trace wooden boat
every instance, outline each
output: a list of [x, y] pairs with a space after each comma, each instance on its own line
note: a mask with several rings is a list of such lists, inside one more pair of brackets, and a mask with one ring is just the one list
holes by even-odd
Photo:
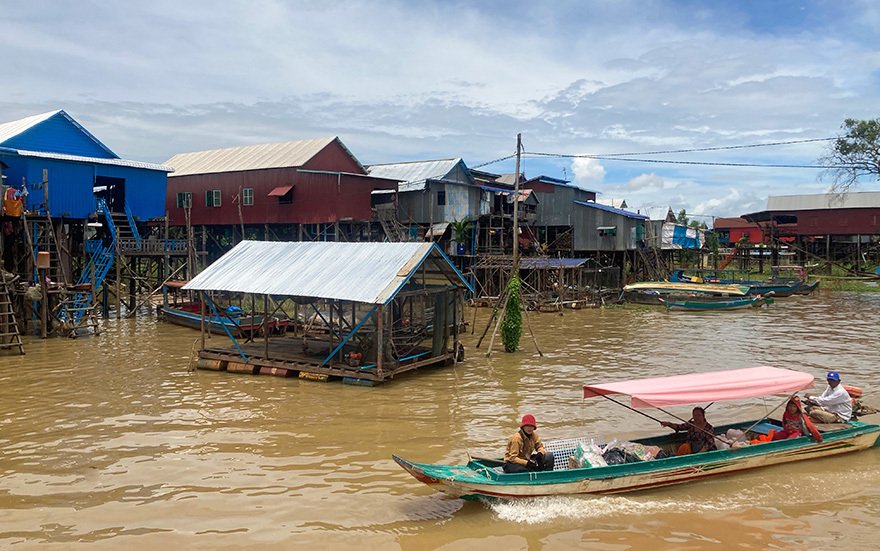
[[772, 299], [760, 296], [751, 297], [733, 298], [722, 300], [704, 300], [699, 297], [695, 297], [687, 299], [667, 298], [659, 298], [660, 302], [669, 310], [694, 311], [726, 311], [747, 309], [772, 303]]
[[695, 284], [721, 284], [744, 285], [749, 287], [747, 294], [752, 295], [765, 295], [773, 291], [775, 297], [787, 297], [793, 295], [800, 286], [801, 282], [778, 281], [768, 280], [749, 280], [749, 272], [745, 270], [694, 270], [680, 269], [674, 271], [671, 277], [671, 281]]
[[682, 298], [700, 296], [712, 301], [715, 296], [719, 301], [731, 297], [745, 297], [750, 289], [746, 286], [721, 284], [702, 284], [678, 282], [653, 281], [651, 282], [640, 282], [627, 285], [623, 288], [621, 295], [622, 300], [639, 304], [661, 304], [659, 298]]
[[[219, 316], [212, 313], [205, 315], [205, 328], [213, 334], [226, 335], [227, 329], [234, 338], [246, 337], [251, 334], [263, 336], [263, 315], [243, 315], [239, 316], [223, 313]], [[200, 330], [202, 322], [199, 303], [186, 302], [173, 305], [163, 304], [158, 307], [159, 316], [166, 321], [178, 325]], [[270, 334], [284, 334], [288, 325], [288, 319], [273, 316], [267, 321]]]
[[[880, 434], [880, 426], [853, 421], [846, 424], [820, 425], [817, 439], [806, 436], [700, 453], [605, 466], [569, 469], [567, 453], [555, 453], [555, 467], [553, 471], [507, 474], [500, 469], [500, 460], [472, 458], [466, 465], [442, 465], [411, 462], [395, 455], [393, 459], [418, 480], [454, 497], [465, 499], [506, 499], [556, 495], [607, 494], [649, 489], [669, 485], [697, 481], [716, 476], [738, 473], [761, 467], [842, 455], [866, 449], [875, 445]], [[778, 394], [790, 394], [813, 387], [813, 375], [797, 371], [763, 366], [759, 367], [583, 386], [585, 398], [601, 396], [631, 409], [689, 405]], [[765, 418], [716, 427], [716, 435], [733, 427], [746, 431], [747, 437], [756, 437], [776, 429], [781, 430], [781, 422]], [[683, 434], [668, 434], [631, 441], [646, 446], [658, 446], [668, 452], [674, 449], [685, 439]], [[610, 397], [616, 393], [631, 396], [631, 406], [627, 406]], [[553, 451], [549, 442], [544, 446]]]
[[793, 295], [808, 295], [817, 289], [821, 280], [817, 278], [815, 282], [809, 283], [807, 278], [806, 269], [802, 266], [771, 266], [771, 275], [768, 281], [776, 284], [789, 285], [796, 285]]

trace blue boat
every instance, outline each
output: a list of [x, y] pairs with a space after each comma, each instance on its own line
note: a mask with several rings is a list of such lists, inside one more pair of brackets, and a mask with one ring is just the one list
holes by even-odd
[[724, 300], [706, 300], [699, 297], [695, 297], [684, 299], [679, 299], [668, 297], [659, 299], [661, 303], [669, 310], [694, 311], [726, 311], [748, 309], [772, 303], [772, 299], [759, 295], [739, 298], [732, 298]]
[[765, 280], [750, 280], [748, 270], [722, 270], [700, 269], [677, 269], [673, 273], [669, 281], [696, 284], [732, 284], [749, 286], [748, 295], [766, 295], [772, 291], [775, 297], [787, 297], [793, 295], [802, 287], [801, 282]]

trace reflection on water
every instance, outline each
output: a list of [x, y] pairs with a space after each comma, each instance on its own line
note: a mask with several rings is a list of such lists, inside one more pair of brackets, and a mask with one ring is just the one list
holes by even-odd
[[[472, 347], [476, 337], [467, 334], [468, 360], [457, 368], [429, 369], [374, 389], [273, 378], [187, 370], [199, 333], [145, 319], [107, 322], [103, 336], [81, 340], [27, 340], [28, 356], [0, 356], [0, 548], [154, 549], [166, 544], [192, 549], [227, 548], [287, 549], [293, 546], [429, 549], [511, 548], [660, 549], [728, 548], [835, 549], [872, 547], [880, 526], [880, 448], [848, 457], [777, 467], [749, 474], [623, 496], [591, 498], [544, 498], [513, 503], [467, 503], [447, 498], [414, 480], [389, 459], [392, 452], [423, 462], [464, 462], [467, 453], [497, 456], [521, 414], [535, 413], [543, 439], [597, 434], [630, 437], [655, 433], [657, 423], [604, 401], [582, 400], [582, 383], [766, 364], [799, 368], [821, 377], [828, 368], [842, 372], [846, 382], [865, 388], [868, 403], [877, 392], [876, 329], [880, 321], [880, 296], [828, 292], [782, 300], [762, 310], [715, 314], [670, 313], [652, 308], [589, 310], [531, 316], [544, 357], [537, 356], [526, 334], [520, 354], [493, 353], [490, 359]], [[764, 413], [778, 404], [758, 399], [736, 404], [714, 404], [706, 414], [714, 424]], [[487, 310], [478, 312], [477, 332], [484, 326]]]

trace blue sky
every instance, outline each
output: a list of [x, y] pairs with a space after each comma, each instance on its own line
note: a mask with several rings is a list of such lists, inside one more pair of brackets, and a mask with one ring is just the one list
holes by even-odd
[[[3, 2], [0, 41], [4, 52], [0, 122], [62, 107], [122, 157], [159, 163], [180, 152], [338, 135], [363, 164], [461, 156], [471, 167], [513, 153], [519, 131], [527, 151], [579, 155], [716, 147], [835, 136], [844, 119], [880, 117], [880, 10], [873, 2], [705, 1], [430, 2], [207, 1], [123, 3], [107, 1], [47, 2]], [[527, 156], [522, 164], [527, 175], [564, 176], [609, 198], [625, 198], [631, 209], [665, 204], [701, 216], [732, 216], [763, 209], [768, 195], [824, 192], [828, 186], [817, 170], [695, 166]], [[778, 147], [668, 155], [659, 159], [766, 164], [814, 164], [825, 146], [820, 142]], [[512, 160], [484, 167], [490, 171], [513, 172]], [[879, 190], [877, 182], [864, 182], [859, 190]]]

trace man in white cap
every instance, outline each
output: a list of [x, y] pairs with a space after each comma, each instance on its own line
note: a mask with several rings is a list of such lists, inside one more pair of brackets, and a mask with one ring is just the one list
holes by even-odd
[[847, 423], [852, 416], [852, 400], [849, 394], [840, 383], [840, 375], [834, 371], [829, 371], [826, 377], [828, 386], [821, 396], [813, 396], [805, 393], [806, 410], [812, 421], [820, 423]]
[[540, 439], [535, 431], [536, 427], [535, 417], [529, 413], [522, 417], [521, 428], [508, 439], [504, 458], [503, 469], [505, 473], [519, 473], [537, 471], [552, 471], [554, 463], [553, 453], [546, 451]]

